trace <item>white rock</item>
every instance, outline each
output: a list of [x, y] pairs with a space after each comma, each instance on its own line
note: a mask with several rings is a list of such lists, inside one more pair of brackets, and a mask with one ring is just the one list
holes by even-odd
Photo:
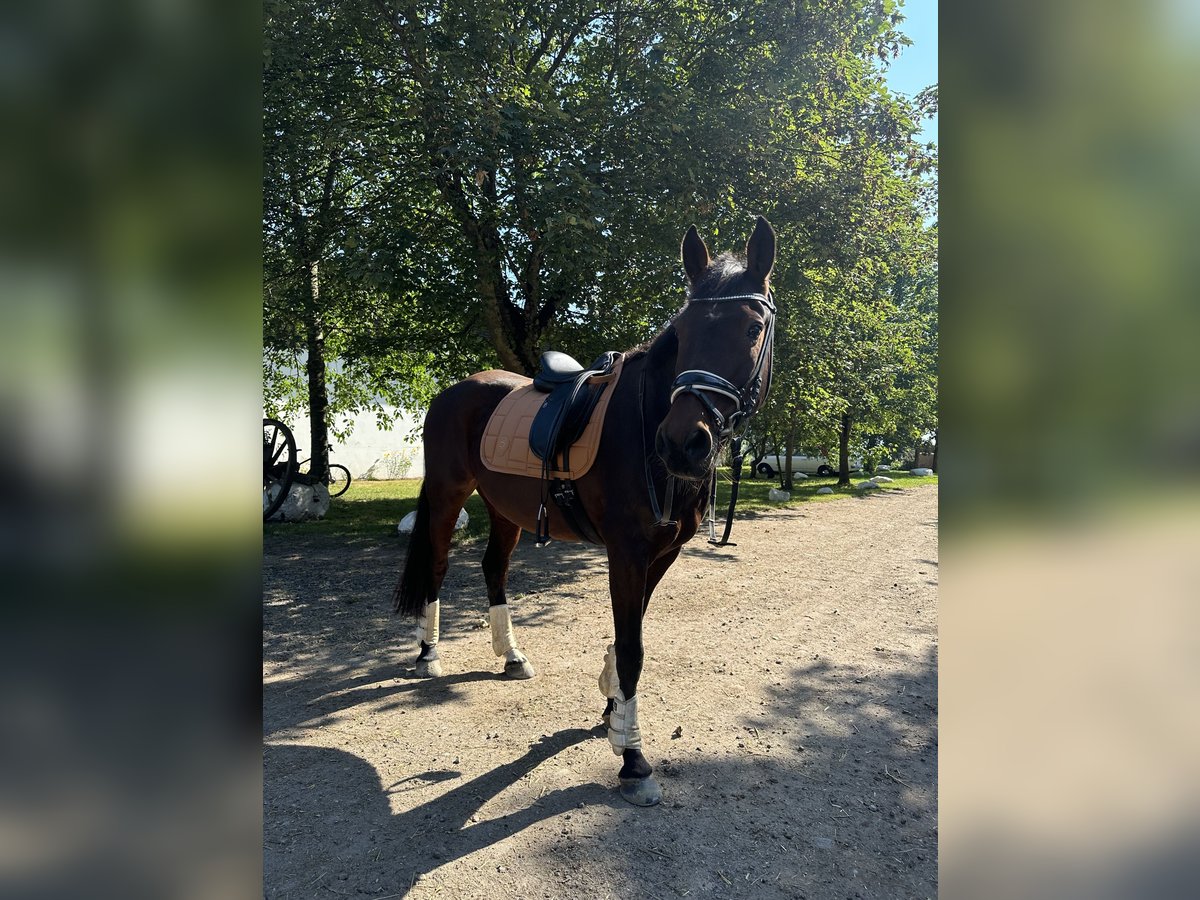
[[878, 489], [879, 485], [872, 481], [865, 481], [859, 483], [855, 485], [856, 489], [862, 490], [867, 489]]
[[810, 476], [806, 473], [800, 472], [793, 472], [793, 479], [806, 479]]
[[773, 502], [784, 502], [791, 499], [791, 494], [785, 491], [779, 490], [775, 488], [771, 488], [768, 493], [768, 499]]
[[295, 522], [323, 518], [330, 506], [330, 498], [327, 486], [319, 484], [315, 485], [298, 484], [294, 483], [289, 489], [288, 496], [280, 508], [272, 518], [272, 521], [284, 521]]
[[[410, 534], [414, 529], [417, 512], [414, 510], [402, 518], [398, 526], [398, 532], [402, 534]], [[469, 517], [465, 509], [461, 509], [455, 524], [455, 530], [461, 530], [465, 528], [469, 521]]]
[[825, 486], [820, 488], [816, 492], [816, 494], [821, 495], [829, 495], [834, 493], [833, 487]]
[[889, 477], [880, 475], [876, 475], [870, 480], [877, 484], [889, 483], [893, 481], [893, 479]]
[[932, 469], [924, 467], [910, 469], [910, 474], [916, 476], [929, 476], [933, 474]]

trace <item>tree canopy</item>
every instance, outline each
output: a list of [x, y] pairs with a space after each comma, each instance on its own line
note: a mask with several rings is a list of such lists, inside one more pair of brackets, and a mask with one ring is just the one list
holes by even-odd
[[936, 317], [936, 230], [927, 225], [936, 190], [934, 149], [915, 141], [920, 119], [936, 107], [936, 87], [910, 100], [887, 90], [883, 67], [906, 44], [893, 0], [739, 0], [704, 5], [686, 0], [403, 2], [399, 0], [267, 0], [264, 63], [265, 378], [268, 407], [285, 411], [306, 402], [323, 424], [330, 412], [424, 404], [438, 387], [484, 367], [531, 373], [541, 351], [553, 346], [580, 356], [633, 345], [652, 335], [683, 302], [678, 240], [693, 221], [716, 250], [742, 236], [753, 214], [766, 215], [780, 234], [780, 260], [774, 280], [780, 311], [778, 372], [765, 424], [811, 446], [831, 435], [844, 414], [872, 433], [931, 428], [929, 322]]

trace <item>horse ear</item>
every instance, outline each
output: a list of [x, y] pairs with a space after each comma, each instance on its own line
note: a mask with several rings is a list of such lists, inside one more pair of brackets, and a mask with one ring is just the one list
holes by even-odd
[[699, 236], [695, 224], [689, 227], [682, 241], [681, 254], [685, 270], [689, 283], [694, 283], [701, 274], [707, 269], [710, 259], [708, 250], [704, 242]]
[[748, 274], [758, 281], [765, 283], [773, 267], [776, 253], [776, 234], [764, 217], [758, 216], [754, 230], [747, 243], [746, 249]]

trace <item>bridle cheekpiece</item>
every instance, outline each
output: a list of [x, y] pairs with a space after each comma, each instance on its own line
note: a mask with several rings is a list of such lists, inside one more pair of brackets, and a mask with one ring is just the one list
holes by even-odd
[[[772, 353], [775, 312], [776, 308], [769, 289], [767, 293], [754, 293], [715, 297], [689, 298], [688, 303], [719, 303], [757, 300], [770, 312], [766, 318], [764, 339], [756, 363], [746, 384], [740, 388], [721, 376], [706, 370], [690, 369], [679, 373], [672, 383], [670, 398], [671, 403], [682, 393], [692, 394], [698, 399], [716, 426], [716, 437], [719, 442], [731, 437], [741, 424], [756, 412], [759, 402], [769, 388], [771, 373], [768, 368], [765, 387], [763, 383], [763, 370]], [[734, 402], [735, 410], [727, 417], [719, 411], [707, 394], [722, 396]]]

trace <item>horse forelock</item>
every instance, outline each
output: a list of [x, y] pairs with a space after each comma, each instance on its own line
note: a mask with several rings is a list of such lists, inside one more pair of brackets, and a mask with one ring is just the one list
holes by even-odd
[[[708, 267], [692, 287], [688, 297], [710, 297], [719, 296], [725, 293], [736, 293], [754, 285], [736, 284], [748, 277], [746, 263], [732, 252], [726, 252], [719, 255], [711, 261]], [[737, 287], [736, 291], [730, 289]]]

